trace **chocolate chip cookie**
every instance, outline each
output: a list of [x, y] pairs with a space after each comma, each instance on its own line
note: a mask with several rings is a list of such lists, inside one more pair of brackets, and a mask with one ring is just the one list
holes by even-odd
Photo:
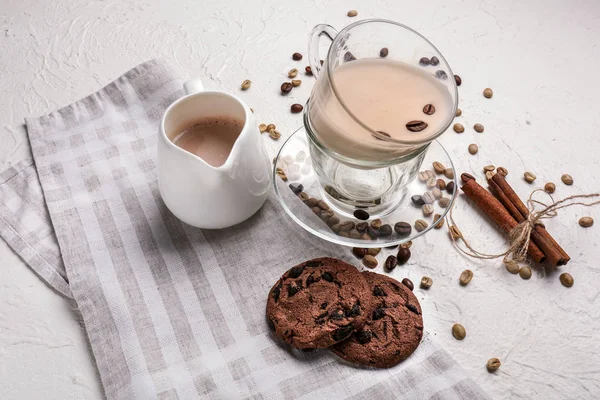
[[368, 282], [373, 297], [372, 304], [373, 310], [362, 329], [357, 330], [349, 339], [332, 347], [332, 351], [347, 361], [373, 367], [384, 368], [392, 367], [405, 359], [414, 352], [420, 343], [423, 332], [423, 324], [420, 305], [411, 290], [399, 282], [391, 278], [380, 274], [369, 272], [362, 272]]
[[326, 348], [348, 338], [351, 334], [364, 325], [368, 315], [372, 312], [370, 288], [365, 278], [355, 267], [340, 260], [332, 258], [317, 258], [298, 265], [287, 271], [272, 288], [268, 297], [266, 312], [269, 327], [275, 336], [299, 349]]

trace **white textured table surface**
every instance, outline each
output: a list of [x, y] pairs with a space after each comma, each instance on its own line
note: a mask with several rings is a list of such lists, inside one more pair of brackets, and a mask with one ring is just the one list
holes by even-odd
[[[293, 51], [306, 53], [308, 32], [316, 23], [328, 23], [340, 28], [353, 21], [345, 15], [350, 8], [359, 10], [359, 18], [382, 17], [400, 21], [423, 33], [439, 48], [463, 80], [459, 93], [466, 133], [458, 135], [450, 131], [442, 137], [459, 170], [481, 175], [481, 166], [491, 164], [507, 166], [511, 183], [523, 197], [533, 188], [520, 178], [525, 169], [538, 175], [535, 187], [551, 180], [557, 184], [557, 197], [600, 190], [599, 168], [600, 134], [598, 66], [600, 62], [600, 3], [595, 0], [559, 1], [440, 1], [322, 1], [186, 0], [155, 2], [141, 1], [0, 0], [0, 167], [4, 168], [23, 158], [28, 150], [19, 126], [25, 117], [41, 115], [89, 94], [140, 62], [159, 56], [170, 60], [185, 76], [205, 78], [205, 86], [236, 92], [255, 110], [259, 120], [276, 123], [285, 137], [301, 124], [301, 116], [289, 114], [290, 103], [304, 103], [313, 84], [309, 78], [287, 98], [278, 93], [289, 69], [307, 65], [291, 61]], [[593, 215], [600, 225], [600, 208], [566, 210], [546, 225], [573, 258], [566, 268], [576, 279], [571, 290], [560, 285], [557, 273], [525, 281], [507, 273], [498, 261], [475, 262], [458, 255], [443, 232], [435, 230], [415, 243], [411, 262], [395, 272], [418, 282], [423, 274], [433, 277], [434, 285], [429, 291], [415, 290], [423, 305], [426, 327], [493, 398], [600, 398], [600, 252], [598, 226], [585, 230], [576, 224], [580, 216]], [[97, 399], [103, 396], [84, 332], [71, 305], [43, 283], [0, 241], [0, 398]], [[500, 251], [504, 238], [461, 199], [454, 213], [476, 246]], [[467, 338], [461, 342], [454, 340], [449, 330], [456, 321], [466, 326]], [[468, 266], [476, 275], [467, 288], [458, 286], [459, 273]], [[503, 363], [499, 372], [489, 375], [484, 366], [489, 357], [499, 357]], [[562, 173], [570, 173], [576, 181], [570, 188], [559, 182]], [[239, 84], [246, 78], [254, 82], [251, 89], [241, 94]], [[470, 156], [466, 150], [470, 142], [481, 146], [478, 155]], [[491, 86], [495, 93], [493, 100], [483, 99], [481, 90]], [[485, 133], [479, 135], [470, 128], [476, 121], [485, 125]], [[272, 153], [282, 143], [266, 140]]]

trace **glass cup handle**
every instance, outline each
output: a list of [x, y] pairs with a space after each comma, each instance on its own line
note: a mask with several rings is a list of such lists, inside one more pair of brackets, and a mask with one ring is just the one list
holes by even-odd
[[329, 25], [325, 24], [320, 24], [315, 26], [310, 34], [309, 47], [308, 51], [309, 61], [313, 75], [317, 78], [320, 74], [321, 68], [319, 53], [319, 45], [321, 36], [325, 35], [329, 39], [333, 41], [335, 37], [338, 33], [336, 29]]

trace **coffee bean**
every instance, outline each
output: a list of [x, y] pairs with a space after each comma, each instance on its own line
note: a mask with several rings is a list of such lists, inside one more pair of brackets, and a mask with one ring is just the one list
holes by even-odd
[[409, 131], [414, 132], [420, 132], [427, 128], [428, 124], [423, 121], [417, 120], [412, 120], [414, 121], [409, 121], [406, 125], [406, 127]]
[[463, 125], [459, 123], [455, 123], [453, 126], [453, 130], [457, 133], [463, 133], [464, 131], [464, 127]]
[[448, 78], [447, 74], [446, 72], [442, 70], [438, 70], [435, 75], [436, 75], [437, 78], [443, 80], [447, 80]]
[[381, 248], [370, 248], [368, 249], [367, 250], [367, 254], [369, 254], [375, 257], [381, 252]]
[[265, 133], [263, 132], [267, 131], [267, 125], [263, 123], [259, 125], [259, 132], [261, 133]]
[[492, 89], [488, 88], [485, 88], [483, 92], [484, 97], [489, 98], [487, 99], [492, 98], [493, 94], [493, 93]]
[[411, 198], [411, 200], [415, 206], [421, 207], [422, 206], [425, 204], [425, 201], [421, 195], [413, 195]]
[[572, 287], [574, 282], [574, 280], [572, 276], [568, 273], [562, 273], [559, 278], [561, 283], [566, 287]]
[[436, 187], [432, 189], [431, 194], [433, 195], [434, 199], [438, 199], [442, 197], [443, 197], [442, 191], [437, 187]]
[[454, 193], [455, 189], [455, 185], [454, 181], [451, 181], [447, 183], [446, 188], [447, 193], [452, 194]]
[[439, 221], [434, 225], [434, 229], [440, 229], [442, 228], [444, 224], [444, 219], [440, 217], [442, 216], [439, 214], [435, 214], [433, 218], [434, 221]]
[[422, 57], [419, 61], [419, 64], [425, 66], [432, 64], [430, 59], [426, 57]]
[[457, 117], [461, 116], [462, 114], [462, 110], [459, 108], [457, 108], [455, 115]]
[[490, 172], [495, 170], [495, 166], [490, 164], [491, 165], [487, 165], [483, 167], [483, 171], [484, 173], [490, 171]]
[[350, 10], [349, 12], [348, 10], [347, 16], [350, 17], [356, 17], [358, 14], [359, 13], [355, 10]]
[[345, 222], [341, 223], [341, 230], [344, 231], [348, 231], [348, 232], [355, 228], [355, 223], [351, 221], [343, 221]]
[[511, 263], [506, 263], [505, 266], [508, 272], [509, 272], [512, 274], [518, 274], [520, 270], [520, 266], [517, 263], [513, 262]]
[[294, 61], [298, 61], [302, 59], [303, 58], [302, 54], [301, 54], [297, 52], [293, 53], [292, 57]]
[[373, 227], [374, 226], [369, 226], [367, 230], [368, 235], [373, 239], [375, 239], [379, 237], [380, 236], [379, 231], [378, 229]]
[[447, 185], [446, 183], [447, 182], [442, 179], [437, 179], [437, 187], [441, 190], [445, 190]]
[[350, 236], [348, 232], [339, 232], [338, 236], [339, 235], [341, 237], [350, 238]]
[[434, 195], [430, 192], [425, 192], [422, 198], [426, 204], [432, 204], [434, 203], [436, 199]]
[[388, 256], [385, 262], [384, 267], [387, 272], [392, 271], [397, 265], [397, 258], [393, 255], [389, 255], [391, 256]]
[[579, 225], [582, 227], [587, 228], [593, 226], [594, 222], [593, 218], [588, 216], [586, 216], [579, 219]]
[[447, 168], [444, 170], [444, 174], [446, 178], [450, 179], [454, 179], [454, 170], [451, 168]]
[[421, 232], [425, 230], [428, 226], [427, 222], [423, 220], [419, 219], [415, 221], [415, 229], [419, 232]]
[[532, 271], [530, 267], [526, 266], [524, 266], [519, 270], [519, 274], [522, 279], [526, 280], [530, 279], [532, 275]]
[[[336, 225], [340, 224], [340, 219], [336, 216], [332, 216], [332, 217], [328, 219], [327, 224], [328, 226], [332, 227], [335, 225]], [[341, 224], [340, 226], [341, 229]]]
[[[383, 131], [377, 131], [377, 133], [386, 137], [391, 138], [391, 136], [387, 133]], [[377, 136], [374, 135], [376, 134], [372, 134], [373, 137], [378, 140], [384, 140], [382, 139]]]
[[353, 239], [359, 239], [361, 238], [361, 234], [355, 229], [351, 229], [349, 233], [349, 237]]
[[366, 233], [362, 233], [360, 239], [362, 240], [364, 240], [368, 241], [373, 239], [369, 236], [369, 234], [365, 232]]
[[426, 205], [422, 206], [422, 211], [424, 216], [428, 216], [432, 214], [433, 214], [434, 209], [432, 205], [430, 204], [424, 204]]
[[359, 222], [361, 223], [357, 223], [355, 227], [358, 231], [362, 233], [366, 231], [368, 228], [369, 224], [366, 222]]
[[268, 124], [266, 128], [266, 131], [270, 131], [276, 129], [276, 125], [274, 124]]
[[379, 229], [379, 233], [380, 237], [387, 237], [391, 235], [393, 230], [392, 229], [391, 225], [387, 224], [383, 224]]
[[408, 241], [406, 242], [401, 244], [400, 246], [401, 248], [405, 248], [410, 249], [412, 246], [413, 242], [412, 241]]
[[372, 220], [370, 225], [377, 229], [378, 229], [383, 225], [383, 221], [381, 219], [377, 218], [377, 219]]
[[287, 176], [283, 170], [282, 168], [277, 167], [276, 169], [276, 173], [283, 181], [287, 181], [288, 180]]
[[436, 111], [435, 106], [432, 105], [432, 104], [428, 104], [424, 106], [423, 111], [426, 115], [433, 115], [435, 112]]
[[302, 81], [301, 80], [293, 79], [291, 81], [293, 87], [297, 87], [301, 85], [302, 83]]
[[563, 174], [561, 177], [562, 182], [567, 185], [572, 185], [573, 183], [573, 178], [568, 174]]
[[524, 174], [524, 178], [526, 182], [531, 183], [533, 183], [535, 181], [536, 177], [533, 173], [529, 172], [525, 172]]
[[443, 197], [438, 200], [438, 205], [443, 208], [447, 208], [448, 207], [450, 203], [450, 199], [446, 197]]
[[317, 206], [318, 204], [318, 199], [314, 198], [309, 198], [306, 203], [307, 205], [308, 206], [312, 208]]
[[389, 52], [389, 49], [386, 47], [385, 47], [380, 50], [380, 57], [384, 58], [388, 56]]
[[433, 282], [433, 281], [430, 277], [424, 276], [421, 279], [420, 287], [424, 289], [428, 289], [432, 286]]
[[303, 111], [303, 106], [300, 104], [292, 104], [290, 108], [291, 112], [294, 113], [299, 113]]
[[356, 209], [353, 214], [355, 218], [359, 219], [360, 220], [367, 220], [369, 219], [369, 215], [368, 212], [362, 209]]
[[297, 196], [303, 201], [305, 201], [309, 199], [309, 195], [307, 193], [303, 192], [302, 192]]
[[367, 253], [368, 249], [364, 248], [362, 248], [354, 247], [353, 249], [352, 247], [352, 252], [357, 258], [362, 259]]
[[453, 240], [457, 240], [461, 238], [462, 238], [462, 234], [458, 227], [455, 225], [451, 225], [449, 231], [449, 233]]
[[434, 57], [431, 57], [430, 61], [432, 66], [437, 66], [439, 64], [439, 60], [436, 56], [432, 56]]
[[288, 77], [290, 78], [293, 78], [297, 76], [298, 72], [299, 71], [295, 68], [291, 69], [288, 73]]
[[312, 70], [310, 66], [306, 66], [305, 69], [305, 74], [308, 75], [313, 75]]
[[474, 274], [473, 273], [471, 270], [467, 269], [468, 270], [464, 270], [461, 274], [459, 280], [461, 286], [466, 286], [472, 279]]
[[241, 85], [241, 89], [244, 90], [246, 90], [250, 88], [252, 82], [249, 80], [244, 80]]
[[287, 94], [292, 90], [293, 86], [290, 82], [284, 82], [281, 86], [281, 90], [282, 94]]
[[320, 65], [323, 66], [324, 62], [325, 61], [321, 59], [320, 61]]
[[[472, 180], [476, 180], [475, 177], [470, 174], [466, 173], [462, 173], [461, 176], [461, 180], [466, 183], [467, 181]], [[452, 190], [453, 193], [454, 190]], [[453, 189], [455, 188], [451, 188]]]
[[434, 161], [432, 165], [434, 170], [437, 174], [442, 174], [446, 168], [445, 167], [443, 164], [438, 161]]
[[554, 193], [556, 188], [555, 184], [551, 182], [549, 182], [545, 184], [544, 189], [547, 193]]
[[486, 366], [487, 370], [491, 373], [497, 370], [498, 370], [501, 365], [501, 363], [499, 359], [494, 357], [495, 358], [491, 358], [487, 361]]
[[455, 81], [457, 86], [461, 86], [462, 82], [462, 80], [460, 76], [458, 75], [454, 75]]
[[401, 282], [410, 290], [412, 291], [414, 290], [414, 286], [411, 280], [407, 278], [403, 278]]
[[468, 151], [471, 155], [475, 155], [478, 151], [478, 146], [475, 144], [470, 144], [468, 147]]
[[322, 210], [318, 207], [313, 207], [312, 210], [314, 214], [319, 215], [320, 215], [320, 213]]
[[322, 210], [320, 214], [320, 218], [326, 222], [332, 217], [334, 216], [334, 212], [331, 210]]
[[378, 262], [376, 258], [375, 257], [368, 254], [364, 256], [363, 261], [362, 261], [365, 266], [372, 269], [376, 267], [378, 264]]
[[289, 187], [294, 193], [295, 194], [297, 195], [302, 192], [304, 188], [302, 184], [295, 185], [291, 184], [290, 183]]
[[427, 173], [428, 179], [433, 178], [437, 177], [436, 176], [435, 172], [432, 170], [425, 170], [426, 175]]
[[498, 174], [503, 175], [501, 176], [506, 177], [508, 174], [508, 170], [506, 168], [502, 167], [498, 167], [496, 170]]
[[418, 174], [418, 179], [422, 182], [426, 182], [429, 178], [428, 173], [427, 175], [426, 171], [420, 171]]
[[411, 225], [405, 222], [397, 222], [394, 226], [394, 230], [398, 235], [405, 236], [409, 235], [411, 233], [412, 229]]
[[458, 340], [463, 340], [466, 336], [466, 331], [464, 327], [462, 325], [458, 324], [454, 324], [452, 328], [452, 333], [454, 337]]
[[407, 263], [411, 256], [411, 251], [407, 248], [403, 248], [401, 247], [398, 252], [396, 258], [397, 256], [398, 265], [403, 265]]
[[473, 127], [475, 131], [479, 133], [483, 133], [484, 131], [484, 126], [482, 124], [478, 123], [475, 123]]
[[349, 51], [347, 51], [344, 55], [344, 61], [346, 62], [350, 62], [356, 60], [356, 57]]

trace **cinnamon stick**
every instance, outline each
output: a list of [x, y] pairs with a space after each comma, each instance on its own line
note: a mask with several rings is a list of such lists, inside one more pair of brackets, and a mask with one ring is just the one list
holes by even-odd
[[[466, 181], [461, 188], [466, 195], [477, 204], [477, 206], [499, 225], [501, 229], [508, 233], [519, 224], [512, 215], [507, 210], [501, 202], [473, 179]], [[533, 241], [529, 241], [528, 254], [536, 263], [541, 263], [547, 258], [542, 251]]]
[[[500, 200], [511, 214], [519, 223], [527, 219], [529, 215], [528, 209], [502, 175], [495, 174], [488, 182], [493, 190]], [[547, 231], [543, 226], [536, 225], [531, 235], [532, 239], [545, 254], [550, 264], [554, 267], [564, 265], [570, 260], [569, 256]]]

